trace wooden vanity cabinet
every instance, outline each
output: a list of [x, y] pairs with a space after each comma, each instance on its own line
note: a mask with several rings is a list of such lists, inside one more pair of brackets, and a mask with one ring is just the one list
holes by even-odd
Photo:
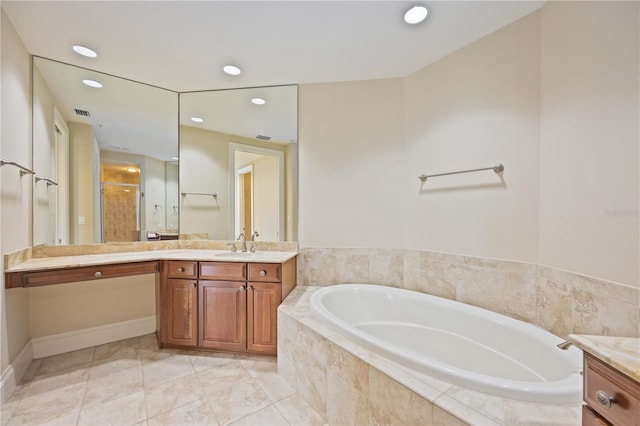
[[[162, 309], [160, 322], [162, 345], [177, 346], [195, 346], [200, 348], [236, 352], [245, 352], [275, 355], [277, 350], [277, 307], [295, 286], [295, 258], [282, 264], [263, 263], [209, 262], [192, 262], [196, 266], [183, 264], [188, 262], [168, 261], [162, 269], [166, 275], [161, 286], [160, 297]], [[191, 280], [183, 279], [184, 274], [190, 274]]]
[[198, 297], [197, 262], [175, 261], [168, 261], [163, 263], [160, 270], [161, 276], [160, 285], [161, 301], [160, 306], [162, 319], [160, 323], [161, 340], [165, 345], [196, 346], [198, 342], [198, 329], [197, 325], [198, 319]]
[[163, 338], [166, 343], [172, 345], [179, 345], [194, 346], [198, 344], [197, 325], [198, 299], [198, 286], [196, 280], [178, 279], [167, 279], [164, 294], [164, 301], [166, 305], [166, 320], [163, 328], [164, 334]]
[[586, 403], [583, 407], [583, 413], [582, 422], [583, 426], [599, 425], [630, 426], [640, 426], [640, 383], [634, 380], [589, 354], [584, 352], [584, 388], [583, 396]]
[[247, 297], [248, 302], [247, 311], [247, 350], [254, 352], [258, 352], [268, 354], [276, 354], [277, 350], [277, 309], [281, 301], [281, 283], [248, 282]]

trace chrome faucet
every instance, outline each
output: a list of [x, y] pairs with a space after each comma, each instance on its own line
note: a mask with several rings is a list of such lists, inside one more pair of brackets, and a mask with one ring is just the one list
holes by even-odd
[[258, 237], [259, 237], [259, 233], [256, 231], [254, 231], [251, 236], [251, 242], [253, 243], [251, 246], [250, 251], [251, 253], [255, 253], [256, 249], [255, 248], [255, 238]]
[[247, 252], [248, 250], [246, 242], [245, 234], [244, 233], [240, 233], [237, 239], [242, 241], [242, 246], [241, 251], [243, 252]]
[[557, 345], [557, 347], [563, 350], [565, 350], [569, 349], [569, 347], [573, 346], [573, 343], [569, 341], [565, 341]]

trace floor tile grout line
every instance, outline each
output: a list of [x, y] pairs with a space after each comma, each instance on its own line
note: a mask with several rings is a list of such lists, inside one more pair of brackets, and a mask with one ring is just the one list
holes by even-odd
[[76, 426], [78, 426], [80, 421], [80, 417], [82, 412], [85, 401], [86, 396], [88, 392], [88, 386], [89, 378], [91, 377], [91, 373], [94, 361], [95, 353], [95, 347], [96, 346], [92, 347], [91, 361], [89, 365], [87, 377], [84, 383], [84, 390], [83, 395], [80, 401], [80, 404], [76, 420]]
[[[286, 417], [284, 413], [282, 413], [276, 404], [278, 403], [276, 402], [275, 402], [272, 404], [274, 408], [282, 417], [287, 423], [287, 424], [291, 426], [292, 424], [290, 420]], [[278, 402], [279, 402], [289, 397], [285, 397], [285, 398], [279, 400]], [[292, 396], [291, 394], [290, 396]]]
[[200, 386], [208, 407], [210, 411], [218, 426], [221, 426], [222, 424], [219, 420], [212, 405], [209, 397], [206, 393], [202, 382], [200, 377], [200, 373], [196, 374], [196, 378]]
[[144, 371], [142, 358], [141, 353], [141, 340], [142, 336], [138, 336], [138, 349], [137, 347], [140, 372], [142, 379], [142, 386], [144, 405], [144, 422], [148, 425], [149, 416], [148, 413], [147, 397], [146, 390], [144, 383]]

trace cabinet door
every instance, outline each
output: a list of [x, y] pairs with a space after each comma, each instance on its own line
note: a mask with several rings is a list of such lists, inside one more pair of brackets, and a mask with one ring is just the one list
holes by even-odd
[[272, 354], [276, 354], [277, 348], [277, 309], [281, 300], [281, 285], [278, 283], [268, 283], [250, 282], [247, 289], [248, 309], [248, 336], [247, 349], [250, 351]]
[[199, 343], [200, 347], [233, 351], [246, 350], [246, 290], [244, 282], [215, 281], [200, 280], [199, 285], [199, 322], [200, 326], [199, 337]]
[[163, 341], [167, 344], [182, 345], [197, 346], [197, 314], [198, 302], [197, 283], [195, 280], [173, 279], [168, 279], [165, 284], [163, 294], [165, 313], [162, 317]]

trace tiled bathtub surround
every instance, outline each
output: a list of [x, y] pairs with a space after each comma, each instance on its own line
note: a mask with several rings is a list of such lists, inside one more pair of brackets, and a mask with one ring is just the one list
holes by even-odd
[[488, 309], [508, 316], [537, 324], [555, 334], [565, 338], [570, 334], [586, 334], [640, 337], [640, 292], [637, 288], [537, 264], [414, 250], [327, 248], [306, 248], [302, 247], [298, 256], [298, 285], [323, 286], [341, 283], [368, 283], [386, 285], [424, 292]]
[[568, 406], [554, 406], [519, 402], [480, 393], [441, 381], [407, 368], [374, 353], [344, 337], [332, 329], [310, 309], [309, 298], [320, 287], [297, 287], [283, 303], [278, 312], [278, 372], [298, 393], [310, 405], [331, 425], [353, 424], [462, 425], [510, 425], [527, 424], [550, 425], [580, 425], [580, 405]]

